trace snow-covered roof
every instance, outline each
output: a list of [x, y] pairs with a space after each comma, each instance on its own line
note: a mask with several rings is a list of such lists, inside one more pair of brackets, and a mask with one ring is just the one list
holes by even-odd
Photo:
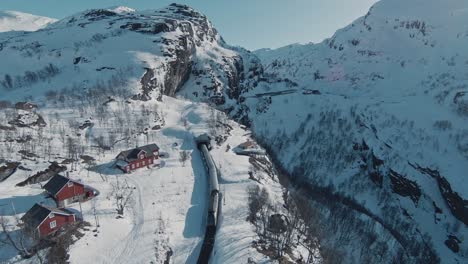
[[66, 215], [72, 215], [72, 213], [56, 208], [54, 208], [42, 205], [36, 203], [31, 209], [27, 211], [25, 215], [21, 218], [22, 221], [33, 227], [36, 227], [41, 224], [44, 219], [49, 216], [50, 212], [51, 213]]
[[118, 160], [122, 160], [128, 161], [137, 160], [138, 158], [138, 154], [143, 151], [145, 152], [147, 157], [153, 157], [155, 152], [159, 151], [159, 148], [155, 143], [151, 144], [124, 151], [121, 152], [117, 157]]
[[128, 165], [129, 163], [123, 160], [118, 159], [116, 163], [116, 165], [120, 167], [124, 167]]
[[256, 146], [255, 142], [249, 140], [245, 142], [240, 144], [239, 145], [240, 148], [245, 149], [255, 148]]
[[63, 176], [59, 175], [56, 175], [46, 183], [43, 188], [49, 193], [53, 195], [55, 195], [70, 181], [75, 182], [73, 183], [82, 184], [78, 182], [77, 182]]

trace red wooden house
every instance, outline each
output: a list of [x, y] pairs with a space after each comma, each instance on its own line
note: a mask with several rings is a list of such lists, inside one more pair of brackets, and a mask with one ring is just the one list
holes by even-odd
[[95, 191], [88, 188], [83, 184], [60, 175], [56, 175], [45, 184], [43, 188], [53, 197], [59, 207], [64, 207], [72, 203], [85, 200], [95, 195]]
[[121, 152], [116, 158], [116, 166], [120, 169], [127, 173], [136, 169], [152, 165], [158, 163], [159, 155], [159, 147], [155, 144], [151, 144], [145, 146], [139, 147]]
[[65, 225], [70, 224], [76, 222], [76, 218], [74, 214], [66, 210], [58, 209], [49, 207], [42, 205], [36, 203], [21, 219], [24, 225], [25, 231], [35, 237], [42, 237], [46, 236], [55, 232]]

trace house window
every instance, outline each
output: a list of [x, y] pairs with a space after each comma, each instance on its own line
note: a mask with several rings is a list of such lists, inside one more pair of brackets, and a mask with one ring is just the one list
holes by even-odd
[[52, 214], [51, 212], [49, 215], [49, 218], [53, 218], [54, 216], [53, 212]]
[[67, 187], [72, 187], [73, 186], [73, 182], [69, 181], [67, 185], [69, 186]]
[[144, 161], [142, 161], [142, 166], [145, 166], [146, 162]]
[[56, 227], [56, 220], [52, 221], [50, 223], [50, 228], [52, 229]]
[[132, 169], [135, 169], [135, 164], [133, 164], [131, 165]]

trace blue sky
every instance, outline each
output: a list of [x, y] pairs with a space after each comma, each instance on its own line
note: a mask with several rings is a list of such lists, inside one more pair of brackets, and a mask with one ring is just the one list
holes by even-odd
[[86, 9], [122, 5], [139, 10], [160, 8], [174, 2], [187, 4], [206, 14], [227, 42], [234, 45], [239, 45], [252, 50], [263, 48], [275, 48], [294, 43], [319, 42], [333, 34], [336, 30], [345, 26], [357, 18], [364, 15], [376, 0], [187, 0], [183, 1], [171, 0], [126, 0], [122, 1], [114, 0], [0, 0], [0, 10], [13, 10], [57, 18], [62, 18]]

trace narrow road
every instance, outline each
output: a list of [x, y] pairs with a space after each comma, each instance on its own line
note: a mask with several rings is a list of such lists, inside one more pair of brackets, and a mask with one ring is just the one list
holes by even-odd
[[125, 238], [125, 243], [120, 243], [119, 249], [115, 252], [121, 252], [114, 255], [114, 260], [110, 263], [130, 263], [131, 259], [127, 259], [132, 256], [134, 251], [136, 247], [135, 242], [138, 241], [138, 238], [141, 234], [144, 223], [144, 217], [143, 213], [144, 211], [141, 191], [141, 187], [139, 186], [138, 182], [126, 176], [125, 178], [132, 184], [135, 188], [136, 193], [134, 194], [136, 198], [135, 201], [135, 206], [133, 209], [133, 217], [135, 222], [133, 227], [129, 234]]

